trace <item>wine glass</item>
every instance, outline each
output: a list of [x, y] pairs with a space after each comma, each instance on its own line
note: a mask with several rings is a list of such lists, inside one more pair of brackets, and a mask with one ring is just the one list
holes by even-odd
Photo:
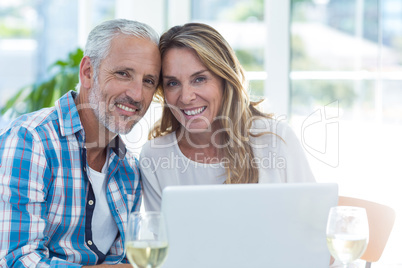
[[368, 243], [369, 235], [369, 229], [366, 211], [365, 208], [345, 206], [337, 206], [330, 209], [327, 225], [326, 233], [327, 237], [327, 244], [330, 252], [333, 257], [342, 263], [344, 267], [352, 267], [351, 263], [361, 257], [365, 251]]
[[157, 268], [162, 265], [166, 258], [168, 250], [168, 243], [166, 225], [162, 212], [132, 212], [129, 216], [126, 238], [126, 254], [129, 261], [135, 268]]

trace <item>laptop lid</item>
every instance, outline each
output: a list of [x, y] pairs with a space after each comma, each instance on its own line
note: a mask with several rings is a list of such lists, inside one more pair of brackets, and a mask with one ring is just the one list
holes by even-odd
[[221, 268], [228, 267], [232, 268], [261, 267], [317, 268], [329, 266], [330, 256], [326, 243], [326, 236], [325, 232], [327, 219], [330, 207], [338, 205], [338, 184], [326, 183], [298, 183], [296, 184], [261, 184], [178, 186], [168, 187], [163, 191], [162, 208], [167, 222], [169, 242], [169, 254], [162, 268]]

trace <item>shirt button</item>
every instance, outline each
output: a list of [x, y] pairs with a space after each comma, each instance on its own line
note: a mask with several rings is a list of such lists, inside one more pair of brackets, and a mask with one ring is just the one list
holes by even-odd
[[90, 239], [89, 241], [88, 239], [87, 244], [91, 246], [93, 243]]
[[92, 206], [94, 203], [94, 201], [93, 200], [89, 200], [88, 203], [88, 204]]
[[84, 172], [86, 172], [86, 167], [83, 168]]

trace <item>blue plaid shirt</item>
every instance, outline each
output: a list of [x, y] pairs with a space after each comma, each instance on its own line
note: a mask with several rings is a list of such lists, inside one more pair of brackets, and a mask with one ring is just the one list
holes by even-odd
[[139, 209], [141, 194], [140, 178], [137, 159], [128, 151], [118, 136], [109, 145], [110, 150], [107, 187], [107, 200], [119, 232], [109, 252], [105, 255], [100, 252], [92, 241], [91, 221], [94, 207], [96, 202], [92, 188], [87, 176], [86, 150], [84, 146], [85, 135], [73, 97], [75, 93], [70, 91], [56, 102], [55, 107], [45, 109], [20, 117], [0, 133], [0, 267], [44, 267], [92, 265], [102, 263], [114, 264], [127, 261], [124, 254], [125, 231], [129, 213]]

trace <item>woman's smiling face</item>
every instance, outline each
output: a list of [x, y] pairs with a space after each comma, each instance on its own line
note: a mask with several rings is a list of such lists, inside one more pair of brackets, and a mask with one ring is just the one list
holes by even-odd
[[166, 102], [176, 118], [185, 128], [188, 132], [202, 132], [206, 130], [212, 130], [211, 126], [215, 119], [219, 115], [220, 107], [222, 106], [223, 86], [223, 80], [218, 76], [207, 69], [192, 49], [186, 48], [171, 48], [165, 54], [162, 60], [163, 86]]

